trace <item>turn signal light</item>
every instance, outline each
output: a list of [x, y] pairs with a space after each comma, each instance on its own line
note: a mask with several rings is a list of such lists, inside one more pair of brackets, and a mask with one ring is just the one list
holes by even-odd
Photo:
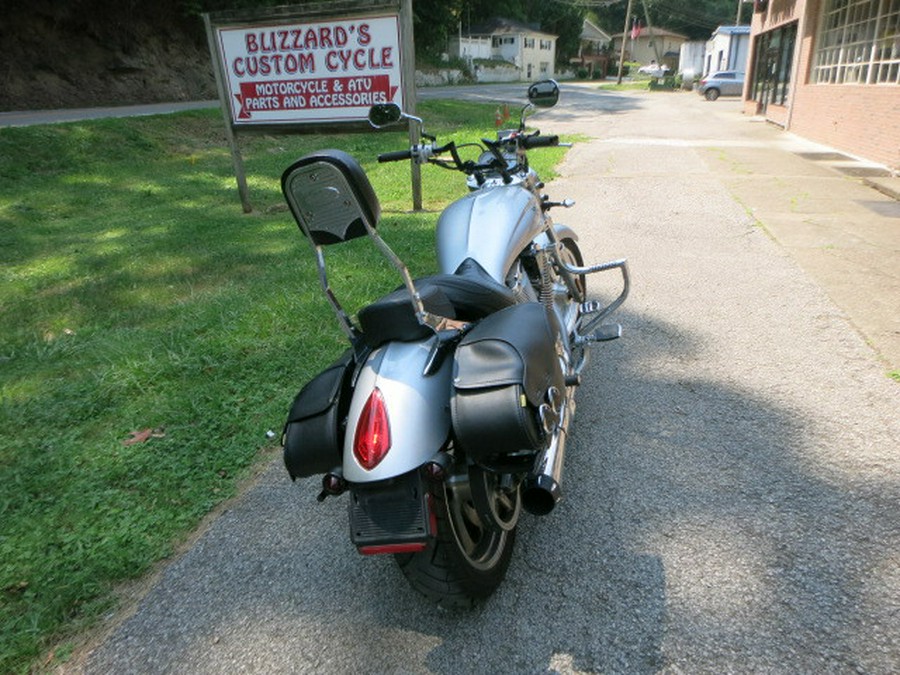
[[367, 470], [372, 470], [383, 460], [391, 446], [391, 437], [387, 412], [383, 397], [379, 389], [375, 387], [365, 404], [357, 425], [354, 439], [353, 452], [360, 465]]

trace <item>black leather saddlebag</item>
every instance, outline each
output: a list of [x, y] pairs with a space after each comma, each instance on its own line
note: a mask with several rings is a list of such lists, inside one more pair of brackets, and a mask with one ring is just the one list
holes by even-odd
[[468, 455], [478, 462], [493, 464], [509, 455], [533, 452], [544, 447], [547, 442], [538, 411], [541, 404], [548, 402], [548, 391], [554, 386], [560, 394], [565, 391], [564, 379], [556, 349], [557, 333], [544, 307], [538, 303], [525, 303], [504, 309], [487, 317], [468, 333], [457, 348], [454, 367], [454, 389], [451, 400], [452, 423], [457, 440]]
[[352, 350], [347, 350], [341, 358], [305, 385], [294, 399], [283, 431], [282, 440], [285, 465], [292, 479], [325, 473], [341, 465], [345, 423], [352, 393], [350, 383], [355, 363]]

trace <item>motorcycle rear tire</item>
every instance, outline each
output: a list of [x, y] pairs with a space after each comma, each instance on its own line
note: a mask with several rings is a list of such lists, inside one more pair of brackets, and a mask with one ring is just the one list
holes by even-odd
[[[436, 520], [437, 531], [425, 550], [414, 554], [399, 554], [394, 557], [411, 586], [427, 597], [445, 607], [470, 608], [491, 595], [504, 579], [512, 556], [516, 532], [515, 526], [497, 527], [484, 524], [471, 498], [467, 482], [461, 484], [449, 481], [433, 485], [429, 490], [431, 507]], [[517, 488], [515, 494], [517, 519], [520, 496]]]

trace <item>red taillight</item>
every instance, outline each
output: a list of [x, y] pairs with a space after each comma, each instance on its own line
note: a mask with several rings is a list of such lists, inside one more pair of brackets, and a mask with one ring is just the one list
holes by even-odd
[[375, 388], [365, 404], [357, 425], [354, 439], [353, 452], [360, 465], [367, 470], [372, 470], [382, 461], [390, 448], [391, 442], [389, 423], [386, 408], [383, 397], [379, 389]]
[[413, 542], [411, 543], [394, 544], [363, 546], [358, 548], [359, 553], [366, 555], [388, 554], [415, 553], [425, 550], [427, 546], [425, 542]]

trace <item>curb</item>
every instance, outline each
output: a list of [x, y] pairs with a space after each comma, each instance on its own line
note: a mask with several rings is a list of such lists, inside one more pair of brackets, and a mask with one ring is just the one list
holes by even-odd
[[863, 183], [894, 199], [900, 202], [900, 178], [895, 177], [889, 178], [863, 178]]

